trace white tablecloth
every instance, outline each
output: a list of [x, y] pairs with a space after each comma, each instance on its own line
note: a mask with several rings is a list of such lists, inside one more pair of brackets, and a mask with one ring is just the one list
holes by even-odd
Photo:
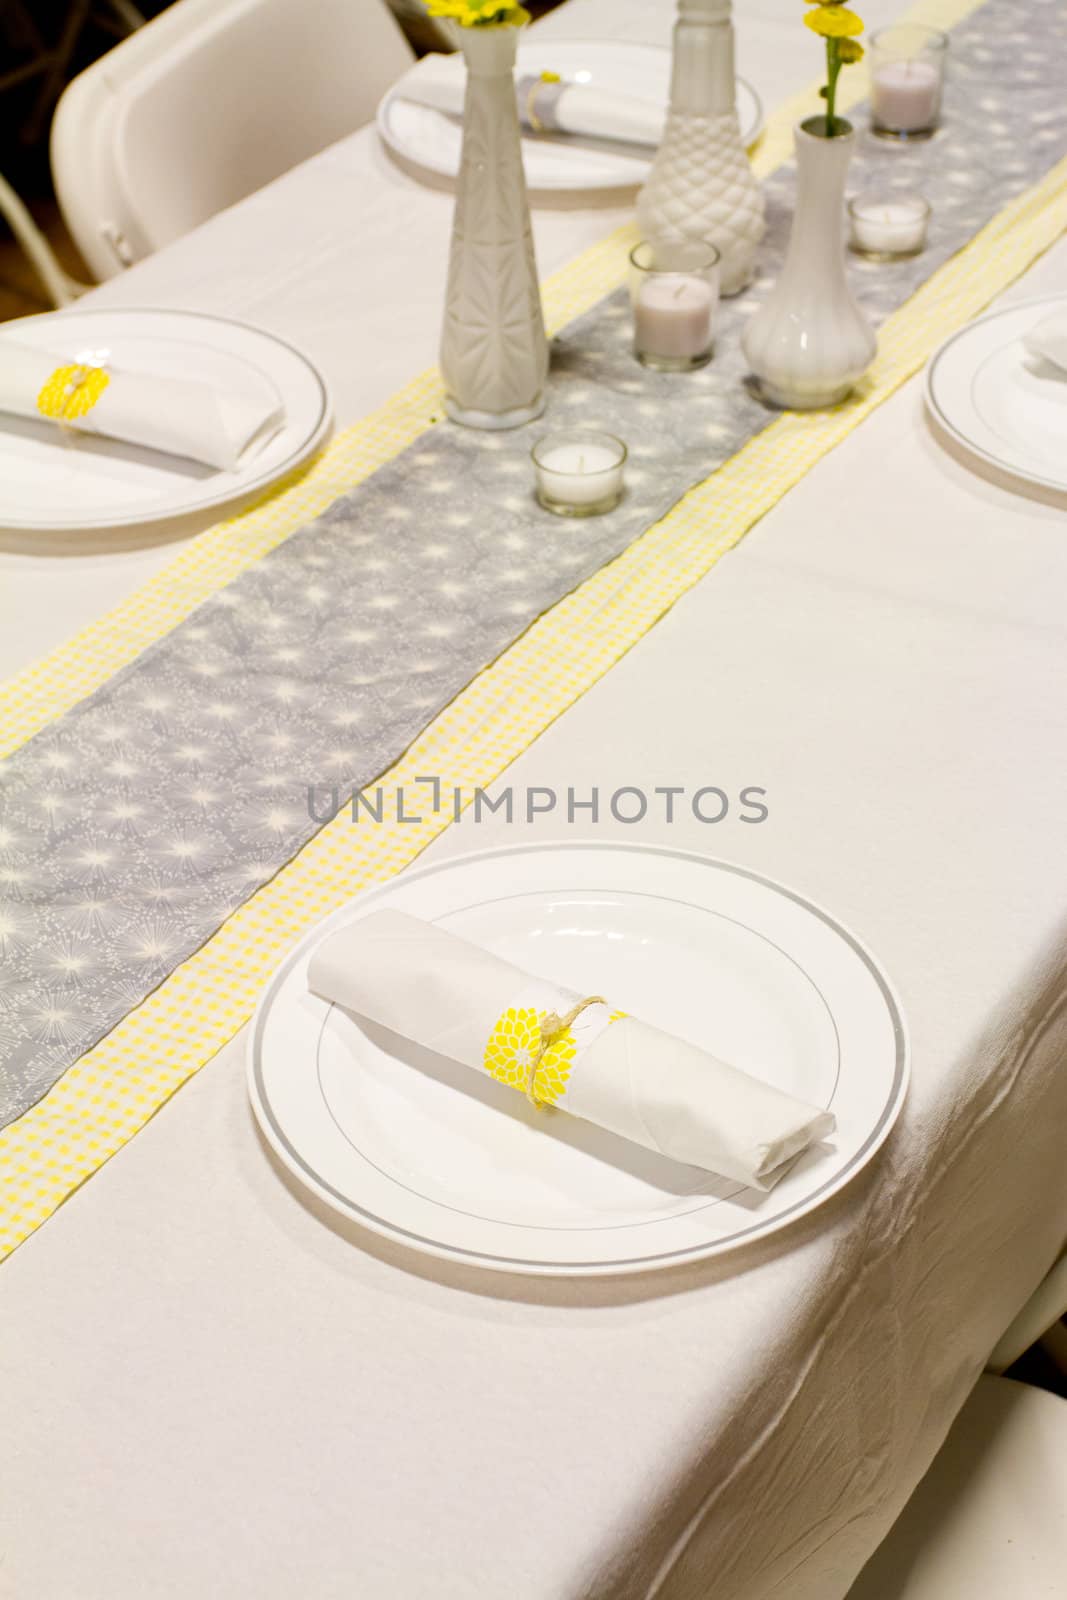
[[[771, 816], [763, 826], [604, 822], [596, 832], [718, 853], [790, 882], [853, 926], [885, 961], [903, 996], [914, 1044], [914, 1091], [886, 1155], [826, 1211], [738, 1265], [589, 1287], [496, 1281], [419, 1262], [331, 1225], [282, 1181], [256, 1137], [245, 1099], [240, 1041], [227, 1049], [13, 1257], [0, 1274], [0, 1594], [23, 1600], [351, 1600], [712, 1600], [840, 1600], [931, 1457], [992, 1345], [1067, 1237], [1061, 1151], [1067, 1106], [1065, 756], [1067, 542], [1062, 510], [1007, 493], [956, 463], [930, 437], [914, 382], [853, 434], [508, 773], [513, 784], [767, 787]], [[343, 422], [372, 407], [434, 353], [449, 200], [397, 173], [366, 130], [99, 293], [98, 304], [176, 304], [243, 315], [304, 344], [329, 374]], [[1, 557], [3, 667], [12, 668], [99, 611], [165, 558], [156, 550], [72, 558]], [[815, 74], [793, 0], [744, 0], [738, 17], [742, 67], [771, 102]], [[549, 26], [573, 34], [667, 31], [666, 0], [574, 0]], [[539, 213], [541, 268], [554, 267], [618, 219], [612, 214]], [[428, 856], [576, 831], [551, 816], [530, 829], [493, 820], [453, 829]], [[1061, 243], [1013, 293], [1062, 287], [1067, 255]], [[889, 3], [864, 8], [872, 25], [894, 11]]]

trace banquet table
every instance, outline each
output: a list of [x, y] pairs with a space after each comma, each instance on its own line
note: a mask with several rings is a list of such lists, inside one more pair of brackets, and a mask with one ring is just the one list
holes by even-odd
[[[427, 1260], [337, 1221], [285, 1179], [257, 1136], [246, 1097], [241, 1034], [7, 1260], [0, 1274], [0, 1594], [20, 1600], [288, 1600], [298, 1594], [366, 1600], [580, 1600], [841, 1600], [932, 1458], [996, 1341], [1067, 1241], [1062, 1131], [1067, 1122], [1067, 859], [1061, 842], [1067, 787], [1067, 547], [1063, 504], [979, 475], [934, 439], [915, 378], [866, 419], [503, 775], [504, 784], [607, 795], [621, 786], [764, 787], [770, 815], [760, 826], [651, 812], [642, 823], [491, 816], [450, 826], [420, 859], [439, 860], [496, 844], [586, 836], [701, 850], [790, 884], [855, 929], [892, 974], [908, 1020], [914, 1073], [907, 1106], [884, 1152], [839, 1197], [783, 1234], [725, 1261], [594, 1282], [513, 1278]], [[397, 168], [367, 127], [94, 293], [95, 306], [173, 306], [243, 317], [303, 346], [328, 377], [340, 426], [369, 412], [433, 358], [452, 200]], [[12, 673], [98, 615], [171, 559], [176, 542], [146, 539], [0, 551], [0, 671]], [[798, 42], [795, 0], [748, 0], [736, 9], [740, 68], [771, 108], [814, 76], [815, 56]], [[664, 0], [572, 0], [537, 27], [546, 35], [667, 41], [673, 7]], [[536, 210], [538, 265], [547, 274], [625, 218], [623, 207]], [[1067, 247], [1061, 240], [1002, 297], [1013, 300], [1063, 285]], [[893, 0], [863, 6], [870, 27], [896, 15]]]

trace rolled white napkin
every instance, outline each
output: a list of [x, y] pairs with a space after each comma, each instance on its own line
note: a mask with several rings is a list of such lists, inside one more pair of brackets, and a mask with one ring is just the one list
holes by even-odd
[[1043, 358], [1067, 374], [1067, 310], [1049, 313], [1024, 335], [1023, 342], [1026, 349], [1032, 354]]
[[[538, 1062], [533, 1087], [537, 1098], [677, 1161], [704, 1168], [757, 1189], [769, 1191], [793, 1156], [833, 1132], [833, 1115], [799, 1101], [690, 1044], [599, 1002], [585, 1006], [564, 1033], [555, 1035]], [[561, 1019], [586, 997], [535, 977], [473, 944], [408, 914], [387, 910], [369, 915], [324, 939], [311, 958], [308, 981], [312, 992], [423, 1046], [526, 1092], [531, 1064], [542, 1044], [541, 1019], [552, 1014]]]
[[[518, 75], [515, 87], [520, 118], [524, 125], [538, 131], [550, 131], [656, 147], [661, 142], [667, 109], [661, 104], [580, 84], [545, 81], [536, 74]], [[458, 117], [463, 111], [466, 77], [463, 61], [457, 56], [431, 54], [419, 61], [400, 82], [396, 91], [403, 98]]]
[[[213, 384], [137, 372], [80, 366], [76, 356], [66, 357], [6, 338], [0, 339], [0, 412], [26, 417], [181, 457], [221, 470], [232, 470], [274, 435], [285, 419], [281, 402], [266, 402]], [[57, 375], [69, 367], [73, 380], [89, 371], [88, 379], [66, 407], [57, 411], [57, 397], [63, 397], [64, 383]]]

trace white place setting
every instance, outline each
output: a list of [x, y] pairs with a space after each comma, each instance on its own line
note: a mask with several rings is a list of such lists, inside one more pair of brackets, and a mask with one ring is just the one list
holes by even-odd
[[[717, 1256], [775, 1232], [830, 1198], [875, 1156], [903, 1105], [908, 1075], [904, 1023], [887, 979], [850, 934], [782, 889], [701, 858], [656, 851], [577, 847], [479, 854], [414, 874], [336, 914], [291, 954], [264, 995], [249, 1041], [249, 1089], [260, 1126], [283, 1162], [328, 1205], [411, 1248], [489, 1268], [549, 1275], [613, 1275]], [[736, 1100], [737, 1147], [674, 1136], [673, 1148], [642, 1131], [654, 1112], [656, 1073], [666, 1071], [663, 1042], [639, 1036], [628, 1048], [635, 1065], [625, 1072], [616, 1059], [598, 1070], [612, 1083], [660, 1062], [631, 1112], [613, 1102], [584, 1112], [602, 1127], [533, 1109], [509, 1087], [486, 1084], [412, 1048], [442, 1036], [440, 1018], [426, 1017], [427, 1035], [404, 1040], [417, 994], [430, 979], [401, 943], [391, 961], [399, 976], [410, 964], [415, 993], [396, 995], [386, 1035], [376, 1030], [385, 1002], [366, 971], [369, 953], [352, 942], [364, 918], [402, 913], [413, 928], [464, 941], [564, 986], [624, 998], [642, 1019], [675, 1029], [731, 1065], [716, 1092], [716, 1121], [725, 1131], [730, 1097]], [[780, 1138], [768, 1175], [741, 1153], [747, 1128], [760, 1143]], [[676, 1054], [672, 1071], [706, 1084], [708, 1058], [685, 1065]], [[782, 1105], [745, 1098], [766, 1083], [784, 1098]], [[458, 958], [447, 944], [439, 957], [446, 969]], [[330, 959], [323, 946], [347, 935]], [[702, 1087], [684, 1121], [692, 1126]], [[516, 973], [514, 993], [532, 986]]]
[[[653, 155], [662, 137], [670, 85], [671, 57], [667, 49], [624, 40], [563, 38], [519, 47], [515, 70], [519, 108], [524, 127], [523, 160], [528, 188], [536, 196], [580, 194], [614, 197], [635, 191], [647, 179]], [[377, 110], [377, 125], [384, 144], [398, 160], [419, 172], [454, 180], [460, 165], [464, 77], [457, 57], [430, 55], [415, 65], [383, 98]], [[739, 77], [736, 87], [737, 112], [744, 145], [753, 146], [763, 128], [763, 111], [759, 97], [749, 81]]]
[[1063, 449], [1067, 396], [1067, 295], [1050, 295], [992, 312], [948, 339], [931, 362], [926, 377], [926, 400], [932, 415], [966, 454], [1026, 485], [1067, 492], [1067, 459]]
[[[326, 439], [332, 416], [325, 381], [303, 354], [275, 336], [242, 323], [190, 313], [133, 308], [120, 311], [78, 310], [28, 319], [0, 327], [0, 406], [5, 414], [0, 431], [0, 530], [49, 534], [137, 528], [241, 503], [301, 466]], [[80, 415], [43, 415], [37, 398], [52, 370], [79, 371], [89, 378], [100, 373], [111, 392]]]

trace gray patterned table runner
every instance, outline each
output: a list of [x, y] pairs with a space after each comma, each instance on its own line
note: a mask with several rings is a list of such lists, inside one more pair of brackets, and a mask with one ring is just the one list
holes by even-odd
[[[368, 786], [442, 708], [540, 614], [618, 554], [773, 418], [746, 390], [738, 332], [779, 267], [788, 232], [795, 175], [787, 167], [767, 183], [769, 225], [757, 288], [723, 308], [713, 365], [690, 376], [655, 375], [633, 362], [626, 295], [616, 292], [568, 327], [557, 341], [548, 413], [531, 428], [489, 437], [442, 424], [259, 562], [0, 766], [0, 1127], [15, 1119], [288, 861], [317, 829], [305, 805], [308, 785], [337, 784], [343, 793]], [[875, 321], [881, 321], [994, 216], [1067, 153], [1067, 15], [1059, 0], [1030, 0], [1023, 34], [1017, 0], [991, 0], [953, 32], [944, 128], [933, 141], [901, 150], [862, 133], [849, 187], [922, 191], [935, 207], [928, 250], [914, 260], [890, 265], [852, 263], [855, 291]], [[532, 498], [528, 451], [540, 432], [570, 423], [598, 424], [629, 441], [629, 495], [611, 515], [572, 524], [543, 512]]]

